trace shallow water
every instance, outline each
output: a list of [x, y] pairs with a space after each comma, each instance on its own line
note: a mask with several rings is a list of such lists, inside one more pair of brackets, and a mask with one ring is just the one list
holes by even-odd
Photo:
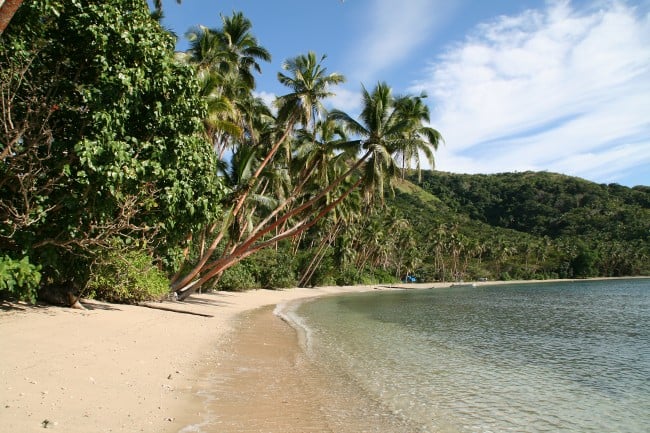
[[318, 364], [311, 362], [298, 342], [297, 330], [273, 314], [273, 308], [265, 308], [241, 315], [231, 341], [222, 343], [213, 369], [205, 374], [201, 382], [199, 394], [202, 398], [201, 419], [183, 428], [180, 433], [399, 433], [417, 431], [416, 427], [387, 411], [377, 402], [362, 396], [363, 392], [350, 383], [344, 373], [321, 368]]
[[[285, 309], [282, 314], [289, 318], [300, 331], [307, 361], [313, 369], [341, 382], [344, 388], [334, 388], [331, 400], [343, 389], [351, 401], [373, 401], [375, 414], [408, 423], [410, 431], [439, 432], [645, 432], [650, 424], [650, 279], [552, 283], [367, 293], [324, 298]], [[337, 418], [345, 425], [347, 415], [343, 413]], [[375, 421], [370, 417], [365, 422], [370, 427]], [[358, 419], [362, 411], [349, 415]]]

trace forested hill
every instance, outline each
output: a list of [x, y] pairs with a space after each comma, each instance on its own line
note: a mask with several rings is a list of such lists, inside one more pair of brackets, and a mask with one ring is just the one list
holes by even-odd
[[508, 173], [489, 175], [454, 174], [435, 171], [424, 171], [419, 179], [414, 173], [400, 187], [390, 206], [396, 206], [411, 222], [421, 241], [428, 244], [428, 259], [420, 268], [428, 278], [442, 279], [507, 278], [535, 278], [638, 275], [650, 273], [650, 186], [629, 188], [616, 184], [598, 184], [579, 178], [545, 172]]
[[454, 211], [490, 225], [507, 228], [540, 236], [555, 238], [562, 236], [596, 236], [619, 240], [647, 240], [650, 233], [650, 186], [630, 188], [615, 184], [598, 184], [579, 178], [553, 173], [539, 172], [508, 173], [489, 175], [470, 175], [439, 172], [425, 172], [419, 185], [437, 197]]

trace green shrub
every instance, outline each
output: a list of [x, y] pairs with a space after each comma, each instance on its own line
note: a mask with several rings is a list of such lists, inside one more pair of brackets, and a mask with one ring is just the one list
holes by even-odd
[[262, 288], [270, 289], [291, 288], [296, 286], [297, 282], [293, 271], [291, 267], [279, 265], [273, 267], [268, 270], [262, 283]]
[[331, 274], [321, 273], [314, 276], [311, 280], [311, 284], [315, 286], [333, 286], [337, 285], [337, 282], [335, 276]]
[[238, 263], [224, 271], [216, 286], [217, 290], [232, 291], [245, 291], [259, 286], [250, 270], [246, 267], [244, 263]]
[[362, 279], [361, 274], [358, 269], [352, 267], [348, 267], [341, 270], [339, 274], [336, 277], [336, 281], [337, 285], [342, 286], [362, 284]]
[[[379, 284], [377, 283], [387, 284], [400, 283], [400, 281], [393, 273], [388, 271], [384, 269], [379, 268], [377, 269], [373, 269], [372, 272], [373, 281], [369, 284]], [[420, 278], [416, 272], [417, 279], [418, 277], [418, 282], [420, 282]]]
[[160, 270], [153, 265], [150, 257], [145, 251], [139, 250], [124, 251], [116, 249], [100, 255], [91, 270], [91, 275], [86, 287], [90, 297], [118, 303], [135, 303], [150, 300], [159, 300], [166, 296], [170, 291], [168, 279]]
[[41, 279], [40, 266], [33, 265], [29, 261], [29, 257], [25, 256], [20, 260], [14, 260], [7, 256], [0, 257], [0, 296], [5, 295], [10, 298], [14, 298], [32, 303], [36, 303], [36, 295]]
[[508, 273], [510, 272], [505, 271], [500, 274], [499, 279], [503, 281], [509, 281], [513, 279], [513, 277]]
[[245, 261], [246, 265], [262, 288], [268, 289], [287, 288], [294, 287], [297, 283], [295, 275], [295, 260], [289, 252], [287, 246], [276, 251], [275, 249], [267, 249], [260, 251]]

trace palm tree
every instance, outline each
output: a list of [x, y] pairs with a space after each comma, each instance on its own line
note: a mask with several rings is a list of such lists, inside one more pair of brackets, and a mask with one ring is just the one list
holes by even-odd
[[221, 29], [202, 26], [190, 30], [186, 35], [190, 42], [190, 48], [188, 52], [192, 60], [200, 70], [207, 69], [218, 74], [222, 77], [233, 74], [237, 76], [246, 86], [250, 90], [255, 90], [255, 81], [252, 71], [261, 72], [260, 60], [270, 62], [271, 54], [263, 47], [259, 45], [257, 39], [251, 34], [252, 24], [241, 12], [233, 12], [232, 16], [228, 17], [221, 15], [222, 25]]
[[441, 138], [439, 133], [426, 130], [422, 123], [426, 118], [422, 116], [415, 116], [403, 108], [407, 105], [404, 98], [396, 99], [392, 94], [392, 90], [386, 83], [380, 82], [370, 93], [364, 86], [362, 90], [363, 100], [363, 108], [358, 121], [342, 111], [334, 110], [329, 114], [331, 118], [342, 122], [351, 134], [361, 137], [360, 144], [361, 150], [365, 152], [359, 161], [364, 162], [363, 183], [367, 198], [373, 193], [383, 199], [383, 187], [386, 177], [393, 180], [398, 170], [392, 155], [404, 150], [407, 143], [417, 143], [412, 146], [437, 148], [439, 142]]
[[404, 179], [406, 170], [413, 161], [420, 177], [421, 169], [420, 153], [425, 156], [430, 167], [433, 168], [435, 164], [434, 153], [442, 139], [441, 135], [438, 131], [431, 127], [422, 124], [430, 122], [429, 108], [422, 100], [428, 96], [422, 92], [419, 96], [408, 96], [400, 98], [396, 101], [396, 109], [400, 115], [409, 121], [410, 125], [406, 130], [402, 141], [396, 143], [397, 147], [393, 151], [400, 157], [401, 163], [402, 179]]
[[270, 115], [269, 111], [262, 108], [263, 103], [252, 95], [255, 85], [253, 71], [261, 72], [260, 61], [271, 61], [271, 55], [267, 50], [258, 44], [257, 40], [251, 33], [252, 23], [240, 12], [234, 12], [230, 17], [221, 16], [223, 28], [213, 29], [201, 26], [190, 30], [186, 35], [190, 42], [190, 48], [184, 56], [196, 67], [202, 87], [201, 91], [208, 104], [209, 113], [205, 121], [207, 136], [212, 142], [220, 159], [223, 155], [226, 149], [234, 145], [233, 141], [242, 139], [244, 134], [253, 131], [251, 114], [255, 112]]
[[222, 29], [214, 34], [219, 43], [219, 46], [221, 50], [220, 55], [222, 61], [218, 66], [223, 75], [234, 73], [247, 85], [249, 89], [254, 90], [256, 85], [252, 70], [261, 73], [261, 68], [258, 60], [271, 61], [271, 55], [265, 48], [259, 45], [257, 40], [250, 32], [253, 24], [240, 12], [234, 12], [230, 17], [221, 16], [223, 24]]
[[312, 130], [315, 130], [315, 122], [319, 119], [319, 115], [324, 112], [323, 100], [334, 95], [330, 90], [331, 86], [345, 82], [344, 76], [338, 73], [327, 74], [327, 69], [322, 66], [322, 62], [326, 59], [326, 54], [317, 59], [315, 52], [310, 52], [306, 55], [300, 55], [290, 59], [283, 63], [282, 68], [290, 74], [278, 73], [278, 80], [293, 91], [288, 94], [280, 97], [275, 101], [278, 108], [278, 119], [301, 123], [305, 127], [312, 126]]
[[337, 161], [344, 161], [353, 156], [356, 149], [349, 141], [343, 126], [338, 122], [328, 118], [315, 123], [313, 131], [305, 128], [298, 130], [295, 138], [296, 146], [293, 152], [293, 159], [292, 163], [295, 168], [295, 175], [297, 179], [308, 179], [312, 174], [316, 176], [316, 181], [323, 187], [330, 183], [331, 176], [338, 176], [342, 171], [333, 171], [334, 165]]

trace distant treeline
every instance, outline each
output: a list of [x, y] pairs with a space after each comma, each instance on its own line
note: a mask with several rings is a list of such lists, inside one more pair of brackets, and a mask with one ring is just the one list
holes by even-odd
[[421, 180], [415, 175], [409, 178], [430, 195], [428, 201], [423, 194], [401, 191], [390, 204], [399, 209], [413, 224], [419, 243], [426, 244], [420, 271], [426, 279], [525, 278], [561, 278], [650, 274], [650, 188], [644, 185], [630, 188], [615, 184], [598, 184], [574, 177], [545, 172], [508, 173], [489, 175], [466, 175], [430, 171], [422, 173]]
[[470, 175], [425, 171], [419, 177], [415, 171], [396, 183], [392, 191], [386, 190], [384, 205], [350, 210], [326, 221], [292, 243], [246, 260], [227, 272], [219, 283], [222, 288], [238, 289], [245, 280], [249, 286], [360, 284], [399, 281], [413, 275], [419, 282], [448, 281], [573, 278], [650, 275], [650, 188], [643, 186], [630, 188], [615, 184], [603, 185], [559, 174], [543, 172], [508, 173], [491, 175]]

